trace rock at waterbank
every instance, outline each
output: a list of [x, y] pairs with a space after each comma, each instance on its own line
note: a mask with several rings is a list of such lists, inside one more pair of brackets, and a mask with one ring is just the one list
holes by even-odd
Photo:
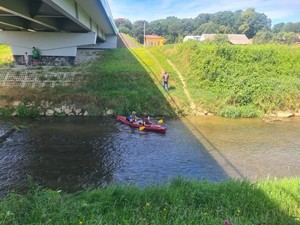
[[288, 111], [274, 111], [276, 112], [269, 113], [265, 115], [266, 118], [270, 118], [274, 117], [281, 118], [287, 118], [291, 117], [296, 116], [296, 113], [295, 113]]
[[294, 116], [294, 113], [287, 111], [278, 111], [275, 113], [277, 117], [282, 118], [288, 118]]
[[[34, 110], [32, 111], [36, 110], [39, 112], [36, 112], [35, 116], [43, 116], [50, 117], [55, 116], [59, 117], [70, 116], [84, 116], [82, 117], [90, 116], [90, 113], [84, 108], [79, 107], [74, 104], [63, 104], [62, 106], [54, 105], [51, 101], [50, 103], [46, 101], [40, 101], [42, 102], [38, 105], [32, 102], [30, 103], [19, 103], [15, 104], [14, 111], [10, 115], [15, 117], [20, 115], [17, 112], [20, 105], [29, 111]], [[104, 116], [113, 115], [114, 111], [111, 109], [107, 109], [105, 110], [104, 110], [102, 115]]]
[[287, 121], [288, 118], [293, 117], [298, 115], [299, 116], [299, 114], [297, 114], [297, 112], [294, 113], [289, 111], [276, 111], [269, 114], [266, 114], [262, 119], [265, 123], [272, 124], [279, 122], [283, 122]]
[[54, 110], [49, 109], [45, 112], [45, 116], [53, 116], [55, 112]]

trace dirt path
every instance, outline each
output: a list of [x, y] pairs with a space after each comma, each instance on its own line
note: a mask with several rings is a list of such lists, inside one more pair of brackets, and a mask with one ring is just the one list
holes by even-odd
[[[169, 60], [167, 60], [168, 64], [171, 66], [178, 76], [181, 82], [184, 92], [187, 97], [189, 104], [189, 108], [191, 109], [192, 113], [196, 114], [197, 112], [196, 106], [195, 105], [186, 86], [186, 83], [182, 75], [177, 69], [173, 63]], [[118, 37], [118, 47], [121, 48], [123, 47], [128, 48], [139, 48], [142, 46], [137, 44], [127, 35], [122, 33], [120, 33]], [[161, 70], [163, 70], [161, 64], [151, 52], [147, 50], [148, 54], [154, 59]]]
[[190, 107], [193, 113], [194, 112], [195, 114], [196, 110], [196, 107], [186, 87], [186, 84], [184, 79], [182, 75], [177, 69], [173, 63], [169, 60], [166, 61], [168, 62], [171, 67], [172, 65], [172, 67], [180, 79], [180, 81], [181, 81], [184, 92], [188, 99]]
[[118, 38], [117, 47], [120, 48], [135, 48], [142, 47], [137, 44], [129, 37], [125, 34], [121, 33], [119, 33]]

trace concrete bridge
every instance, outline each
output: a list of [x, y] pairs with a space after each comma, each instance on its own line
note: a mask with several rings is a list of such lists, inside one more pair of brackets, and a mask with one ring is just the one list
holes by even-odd
[[23, 55], [26, 51], [29, 55], [31, 61], [32, 57], [32, 47], [39, 49], [41, 57], [39, 61], [43, 65], [73, 65], [76, 56], [77, 48], [95, 48], [104, 49], [117, 47], [117, 30], [108, 4], [106, 0], [0, 0], [0, 43], [10, 45], [14, 58], [16, 64], [25, 64]]

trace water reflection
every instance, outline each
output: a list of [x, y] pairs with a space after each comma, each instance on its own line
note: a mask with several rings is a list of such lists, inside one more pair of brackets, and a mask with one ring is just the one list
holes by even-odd
[[166, 134], [141, 131], [120, 123], [113, 118], [45, 118], [27, 121], [21, 120], [0, 121], [0, 129], [2, 133], [14, 124], [26, 125], [25, 129], [15, 133], [0, 146], [0, 190], [2, 194], [13, 189], [22, 190], [28, 183], [28, 176], [30, 176], [41, 185], [52, 188], [74, 191], [84, 188], [104, 186], [111, 183], [136, 184], [140, 186], [166, 182], [177, 176], [196, 179], [218, 181], [231, 177], [252, 179], [258, 177], [275, 176], [279, 177], [290, 176], [299, 176], [300, 142], [298, 136], [300, 132], [300, 120], [295, 118], [282, 123], [267, 124], [258, 119], [232, 120], [214, 117], [187, 117], [180, 120], [168, 120], [164, 125], [168, 129]]

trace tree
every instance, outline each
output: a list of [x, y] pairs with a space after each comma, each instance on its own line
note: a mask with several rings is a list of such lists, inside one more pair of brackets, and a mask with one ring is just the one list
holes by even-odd
[[131, 30], [132, 32], [132, 24], [130, 20], [122, 18], [118, 18], [120, 19], [115, 19], [114, 21], [116, 25], [119, 30], [119, 32], [124, 33], [131, 35], [132, 35]]
[[219, 25], [215, 24], [211, 22], [209, 22], [204, 24], [203, 24], [199, 27], [197, 28], [196, 32], [199, 34], [205, 34], [203, 33], [211, 34], [220, 33], [218, 32], [219, 30]]
[[270, 31], [260, 31], [254, 36], [253, 41], [256, 44], [264, 44], [269, 42], [272, 41], [274, 34]]
[[275, 25], [274, 25], [272, 29], [273, 34], [274, 33], [278, 33], [281, 32], [283, 27], [284, 27], [285, 23], [279, 23]]
[[290, 23], [292, 22], [288, 23], [283, 26], [281, 31], [284, 32], [289, 32], [300, 33], [300, 22], [296, 23]]
[[271, 26], [271, 20], [267, 18], [268, 17], [264, 14], [255, 12], [255, 9], [251, 8], [249, 8], [241, 14], [241, 23], [239, 27], [239, 31], [244, 34], [249, 38], [250, 38], [254, 37], [257, 32], [264, 29], [269, 30], [270, 30]]
[[291, 44], [295, 42], [298, 38], [296, 34], [292, 32], [281, 32], [277, 34], [276, 34], [273, 39], [274, 42], [284, 44]]

